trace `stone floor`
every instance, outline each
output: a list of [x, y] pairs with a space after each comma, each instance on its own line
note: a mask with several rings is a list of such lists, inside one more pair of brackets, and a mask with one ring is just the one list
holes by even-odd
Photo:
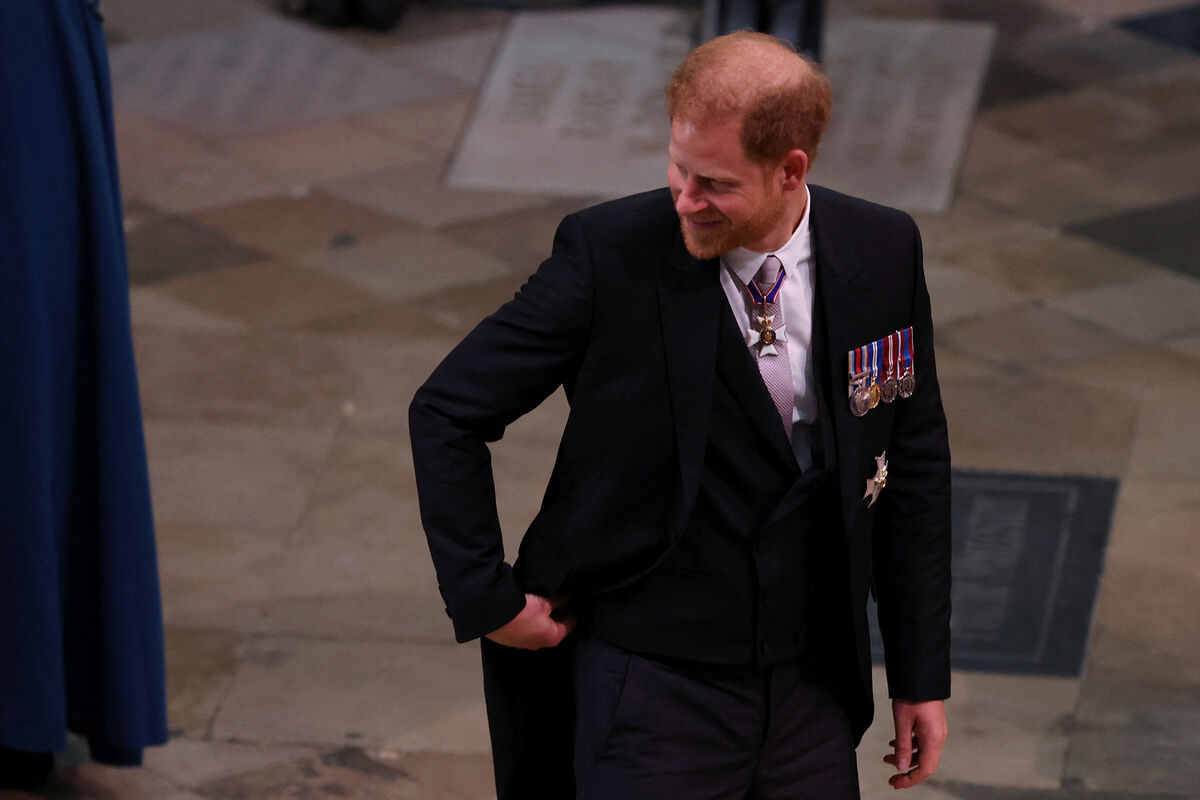
[[[167, 634], [171, 743], [149, 752], [142, 770], [104, 769], [69, 751], [44, 798], [108, 800], [216, 800], [326, 797], [482, 800], [493, 795], [476, 648], [453, 644], [420, 530], [406, 432], [407, 399], [443, 354], [483, 315], [508, 298], [544, 254], [560, 216], [590, 199], [447, 189], [441, 180], [511, 13], [455, 4], [417, 3], [393, 32], [326, 31], [285, 22], [262, 0], [104, 0], [117, 84], [117, 120], [133, 290], [132, 305], [156, 508]], [[949, 213], [920, 215], [956, 466], [966, 469], [1104, 476], [1121, 482], [1084, 675], [1076, 679], [957, 672], [950, 710], [951, 737], [937, 778], [907, 793], [914, 800], [1200, 798], [1200, 427], [1200, 163], [1200, 54], [1117, 23], [1180, 5], [1172, 0], [835, 0], [830, 15], [982, 20], [998, 25], [992, 62]], [[566, 408], [558, 397], [510, 430], [495, 452], [503, 521], [511, 533], [533, 515]], [[156, 84], [155, 66], [185, 47], [229, 68], [231, 55], [212, 52], [214, 33], [237, 27], [245, 51], [265, 54], [227, 86], [199, 70], [178, 86]], [[881, 760], [889, 734], [881, 719], [860, 750], [865, 798], [890, 797]], [[237, 94], [247, 79], [293, 86], [265, 109]]]

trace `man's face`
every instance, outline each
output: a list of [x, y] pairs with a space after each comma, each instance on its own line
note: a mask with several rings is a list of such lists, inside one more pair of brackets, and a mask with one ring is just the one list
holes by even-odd
[[740, 141], [741, 119], [731, 118], [721, 122], [701, 123], [673, 120], [669, 155], [668, 182], [680, 220], [684, 241], [690, 253], [699, 258], [713, 258], [740, 246], [764, 253], [780, 247], [790, 238], [791, 221], [785, 217], [785, 205], [780, 180], [782, 166], [764, 166], [750, 161], [744, 153]]

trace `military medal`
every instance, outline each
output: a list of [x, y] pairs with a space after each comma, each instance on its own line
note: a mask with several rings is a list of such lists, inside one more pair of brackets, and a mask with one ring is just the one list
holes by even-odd
[[910, 397], [915, 389], [915, 374], [912, 341], [913, 329], [910, 327], [848, 352], [849, 394], [851, 411], [856, 416], [862, 416], [881, 403], [893, 403], [897, 397]]
[[745, 286], [754, 304], [758, 305], [760, 312], [754, 316], [759, 328], [747, 330], [747, 346], [758, 346], [758, 356], [780, 354], [774, 344], [787, 342], [785, 324], [774, 328], [774, 314], [767, 314], [767, 307], [777, 302], [786, 274], [781, 265], [779, 275], [774, 284], [765, 295], [754, 280], [750, 280]]
[[872, 410], [879, 405], [882, 394], [879, 378], [879, 342], [875, 341], [869, 346], [870, 358], [870, 362], [869, 385], [868, 389], [869, 397], [869, 406]]
[[850, 407], [853, 414], [859, 417], [864, 416], [870, 409], [870, 401], [869, 392], [865, 384], [868, 377], [864, 374], [853, 377], [850, 399]]
[[875, 476], [866, 482], [866, 491], [863, 498], [868, 500], [868, 507], [872, 506], [887, 483], [888, 475], [888, 467], [886, 455], [886, 450], [882, 454], [874, 459], [876, 464], [877, 470]]
[[884, 403], [892, 403], [899, 394], [899, 382], [897, 378], [897, 355], [899, 348], [899, 333], [892, 333], [886, 340], [885, 379], [882, 385], [882, 399]]
[[848, 367], [850, 376], [849, 395], [849, 403], [852, 414], [858, 417], [862, 417], [870, 410], [869, 379], [866, 366], [865, 348], [861, 347], [848, 352]]
[[903, 372], [899, 380], [899, 396], [903, 398], [911, 397], [915, 389], [915, 369], [913, 355], [913, 346], [912, 341], [913, 329], [910, 327], [899, 332], [901, 341], [901, 358], [903, 365]]

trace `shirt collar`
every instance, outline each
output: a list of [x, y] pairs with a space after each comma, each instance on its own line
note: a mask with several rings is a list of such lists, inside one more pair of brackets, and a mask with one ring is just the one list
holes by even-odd
[[[784, 246], [772, 252], [780, 259], [785, 272], [793, 273], [799, 263], [808, 261], [811, 251], [809, 228], [809, 219], [811, 207], [811, 197], [805, 184], [805, 205], [802, 217], [791, 237]], [[743, 284], [748, 284], [761, 267], [767, 253], [754, 251], [739, 247], [722, 255], [721, 260], [725, 267], [735, 274]]]

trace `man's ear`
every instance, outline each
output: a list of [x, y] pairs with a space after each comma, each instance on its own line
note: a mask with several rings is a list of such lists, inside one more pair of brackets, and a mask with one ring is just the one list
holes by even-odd
[[807, 154], [801, 149], [797, 148], [791, 150], [785, 155], [782, 166], [784, 173], [784, 180], [783, 187], [785, 191], [794, 191], [803, 186], [808, 171], [809, 161]]

